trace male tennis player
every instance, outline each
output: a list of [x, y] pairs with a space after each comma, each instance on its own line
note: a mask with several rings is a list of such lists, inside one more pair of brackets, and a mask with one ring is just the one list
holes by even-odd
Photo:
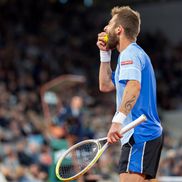
[[[152, 65], [149, 56], [144, 51], [136, 42], [137, 37], [140, 31], [140, 14], [128, 7], [114, 7], [112, 10], [112, 17], [108, 25], [104, 28], [104, 32], [98, 33], [98, 38], [97, 45], [100, 50], [100, 59], [99, 86], [101, 91], [108, 92], [116, 88], [116, 112], [112, 120], [112, 124], [107, 136], [108, 136], [108, 142], [113, 143], [118, 141], [121, 137], [122, 147], [121, 157], [119, 162], [120, 182], [140, 182], [147, 181], [150, 179], [155, 178], [158, 166], [162, 145], [162, 129], [157, 111], [156, 98], [156, 81]], [[147, 116], [147, 121], [146, 121], [124, 135], [120, 135], [120, 129], [143, 114]], [[110, 65], [111, 57], [111, 51], [115, 48], [120, 52], [117, 65], [115, 72], [112, 72]]]

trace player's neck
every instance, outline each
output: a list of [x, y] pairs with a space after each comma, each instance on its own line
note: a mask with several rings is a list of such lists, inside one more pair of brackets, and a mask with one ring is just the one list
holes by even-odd
[[120, 53], [121, 52], [128, 47], [131, 43], [136, 42], [134, 40], [130, 40], [125, 37], [121, 37], [120, 40], [119, 45], [118, 43], [117, 49]]

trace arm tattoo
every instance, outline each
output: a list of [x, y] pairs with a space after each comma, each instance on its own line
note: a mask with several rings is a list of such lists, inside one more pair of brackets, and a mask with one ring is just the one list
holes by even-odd
[[136, 100], [136, 96], [134, 96], [126, 102], [124, 106], [125, 110], [127, 113], [130, 112], [131, 108], [132, 110], [133, 104], [134, 104]]
[[107, 69], [107, 74], [108, 78], [111, 78], [111, 70], [109, 69]]

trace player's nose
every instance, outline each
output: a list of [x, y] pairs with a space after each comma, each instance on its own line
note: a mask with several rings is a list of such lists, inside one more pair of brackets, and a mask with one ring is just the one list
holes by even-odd
[[105, 33], [107, 30], [107, 26], [108, 28], [107, 24], [104, 28]]

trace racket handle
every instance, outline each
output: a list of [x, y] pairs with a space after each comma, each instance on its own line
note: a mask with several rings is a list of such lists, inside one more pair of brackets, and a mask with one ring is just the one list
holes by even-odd
[[[120, 133], [123, 134], [135, 127], [141, 123], [147, 120], [147, 118], [143, 113], [141, 116], [127, 125], [121, 129]], [[107, 137], [102, 138], [98, 139], [100, 141], [108, 140], [107, 139]]]
[[121, 129], [120, 133], [123, 134], [135, 127], [141, 123], [147, 120], [147, 118], [143, 113], [141, 116], [127, 125], [123, 128]]

